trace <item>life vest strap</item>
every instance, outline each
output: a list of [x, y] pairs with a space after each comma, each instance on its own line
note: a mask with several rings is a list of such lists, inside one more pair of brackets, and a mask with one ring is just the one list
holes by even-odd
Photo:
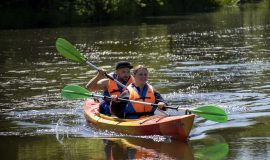
[[121, 92], [120, 90], [115, 90], [114, 88], [114, 90], [110, 92], [110, 94], [113, 93], [118, 92], [122, 93]]
[[151, 99], [151, 97], [142, 97], [134, 99], [137, 101], [138, 100], [147, 99]]

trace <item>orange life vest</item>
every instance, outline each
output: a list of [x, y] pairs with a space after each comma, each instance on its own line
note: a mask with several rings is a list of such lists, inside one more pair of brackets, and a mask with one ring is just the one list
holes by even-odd
[[[111, 95], [115, 95], [119, 96], [125, 89], [120, 86], [115, 82], [113, 80], [109, 79], [108, 86], [108, 90], [107, 90], [103, 92], [103, 96], [107, 96], [110, 97]], [[110, 100], [106, 99], [103, 99], [105, 100], [101, 103], [101, 107], [103, 111], [103, 114], [110, 115], [111, 115], [110, 104]], [[132, 76], [131, 75], [128, 81], [125, 85], [127, 86], [133, 82], [134, 81], [134, 77]], [[110, 73], [110, 76], [114, 77], [112, 78], [117, 78], [117, 75], [114, 73]]]
[[[119, 96], [124, 90], [125, 89], [120, 86], [114, 81], [110, 79], [109, 78], [108, 86], [108, 90], [109, 96], [114, 95], [115, 95]], [[130, 77], [126, 84], [124, 85], [126, 86], [130, 85], [134, 80], [134, 78], [135, 77], [131, 76]], [[114, 78], [115, 78], [118, 76], [114, 73], [109, 74]]]
[[[127, 88], [129, 92], [129, 98], [130, 100], [143, 101], [141, 102], [155, 103], [156, 97], [155, 99], [154, 91], [152, 86], [148, 84], [145, 85], [143, 90], [140, 94], [139, 92], [133, 83], [127, 87]], [[154, 112], [155, 108], [154, 108], [151, 106], [141, 104], [133, 103], [128, 103], [128, 106], [126, 112], [129, 113], [135, 112], [136, 113], [145, 113]]]

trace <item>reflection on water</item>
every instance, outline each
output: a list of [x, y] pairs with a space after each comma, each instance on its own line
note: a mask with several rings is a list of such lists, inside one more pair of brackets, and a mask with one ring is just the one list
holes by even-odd
[[[105, 146], [105, 152], [108, 159], [162, 159], [193, 159], [193, 155], [191, 147], [188, 144], [179, 142], [172, 142], [168, 143], [164, 142], [155, 142], [151, 140], [146, 139], [124, 138], [112, 138], [110, 139], [106, 139], [104, 140]], [[118, 153], [123, 153], [121, 154]]]
[[[223, 140], [217, 139], [216, 137], [208, 138], [207, 144], [202, 147], [194, 148], [189, 144], [177, 141], [173, 141], [169, 143], [163, 142], [155, 142], [150, 140], [144, 139], [124, 138], [110, 139], [104, 140], [106, 145], [106, 153], [107, 157], [113, 157], [109, 159], [142, 159], [146, 158], [153, 159], [184, 159], [182, 160], [200, 159], [204, 160], [207, 159], [218, 160], [225, 159], [228, 153], [229, 149], [227, 143]], [[115, 154], [117, 153], [124, 153], [122, 154]]]
[[[229, 146], [222, 136], [215, 135], [211, 135], [213, 136], [208, 136], [204, 138], [204, 140], [199, 141], [199, 142], [195, 140], [190, 143], [196, 147], [193, 148], [194, 154], [194, 158], [196, 159], [205, 160], [209, 159], [210, 160], [218, 160], [227, 159], [227, 155], [229, 151]], [[196, 143], [200, 143], [200, 145], [195, 145]]]
[[[159, 90], [170, 104], [190, 108], [195, 108], [205, 104], [217, 104], [226, 110], [229, 115], [230, 121], [223, 124], [207, 121], [197, 116], [191, 135], [191, 145], [195, 151], [192, 157], [204, 159], [205, 153], [196, 151], [207, 146], [204, 142], [207, 136], [214, 134], [222, 135], [229, 146], [228, 159], [251, 159], [258, 158], [267, 160], [269, 147], [268, 142], [269, 136], [270, 80], [269, 60], [270, 46], [270, 30], [269, 1], [263, 1], [255, 4], [226, 8], [220, 11], [179, 16], [169, 21], [163, 19], [147, 20], [146, 23], [130, 26], [112, 26], [90, 27], [58, 28], [15, 30], [0, 30], [0, 130], [1, 148], [5, 143], [9, 149], [6, 155], [14, 156], [9, 159], [19, 159], [17, 155], [28, 158], [34, 155], [41, 158], [48, 157], [58, 159], [72, 157], [67, 154], [76, 155], [82, 150], [86, 150], [82, 156], [89, 157], [104, 155], [100, 159], [106, 158], [103, 141], [90, 139], [101, 137], [120, 138], [129, 136], [101, 131], [96, 131], [86, 125], [81, 108], [83, 101], [65, 101], [59, 95], [60, 89], [69, 84], [85, 85], [88, 80], [97, 73], [85, 65], [69, 61], [56, 53], [55, 44], [56, 38], [61, 37], [69, 40], [96, 65], [112, 72], [114, 63], [120, 60], [129, 60], [133, 65], [144, 64], [150, 68], [150, 83]], [[164, 137], [153, 138], [145, 137], [138, 137], [150, 141], [165, 143]], [[31, 147], [40, 144], [40, 150], [31, 154]], [[155, 151], [147, 142], [143, 148]], [[167, 153], [161, 155], [173, 158], [177, 156]], [[262, 147], [254, 147], [253, 143], [258, 141]], [[70, 144], [63, 148], [66, 140], [70, 140]], [[101, 148], [91, 148], [94, 143]], [[56, 135], [63, 144], [56, 142]], [[108, 142], [116, 145], [124, 142]], [[87, 155], [86, 149], [94, 151]], [[170, 114], [181, 114], [170, 110]], [[51, 150], [45, 146], [55, 146]], [[70, 145], [77, 142], [81, 145]], [[75, 137], [88, 137], [86, 138], [73, 138]], [[79, 141], [85, 141], [83, 145]]]
[[22, 138], [18, 137], [0, 137], [1, 142], [0, 147], [6, 150], [0, 150], [1, 155], [5, 155], [4, 159], [44, 159], [46, 156], [46, 159], [107, 159], [111, 160], [116, 159], [179, 159], [187, 160], [198, 159], [213, 159], [218, 160], [225, 159], [228, 153], [228, 146], [225, 141], [221, 141], [215, 137], [209, 138], [211, 140], [203, 142], [204, 146], [201, 145], [194, 148], [189, 144], [177, 141], [167, 142], [156, 142], [150, 139], [136, 138], [104, 138], [100, 139], [86, 138], [66, 138], [60, 143], [54, 138], [50, 136], [44, 136], [27, 137]]

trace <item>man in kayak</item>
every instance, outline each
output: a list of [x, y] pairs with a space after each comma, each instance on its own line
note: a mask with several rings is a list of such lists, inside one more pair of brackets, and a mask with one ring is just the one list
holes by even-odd
[[130, 84], [127, 88], [120, 96], [114, 95], [112, 95], [111, 112], [115, 115], [120, 118], [124, 118], [133, 119], [139, 118], [142, 116], [149, 116], [154, 115], [155, 109], [157, 108], [152, 106], [134, 103], [117, 101], [118, 96], [120, 98], [132, 100], [145, 102], [158, 104], [158, 108], [163, 110], [167, 110], [165, 109], [166, 103], [165, 105], [164, 100], [161, 96], [159, 92], [155, 91], [153, 87], [149, 84], [147, 83], [148, 77], [148, 69], [142, 65], [139, 65], [134, 69], [133, 74], [134, 78], [135, 78], [134, 82]]
[[[103, 95], [106, 96], [116, 95], [118, 96], [127, 88], [122, 87], [119, 85], [114, 81], [105, 77], [106, 72], [104, 69], [100, 68], [98, 71], [98, 73], [95, 77], [90, 80], [86, 86], [87, 89], [91, 91], [98, 91], [103, 90]], [[130, 75], [130, 69], [134, 67], [128, 62], [126, 61], [121, 61], [116, 64], [115, 70], [114, 72], [109, 74], [111, 77], [117, 80], [124, 85], [127, 86], [133, 82], [134, 80], [133, 76]], [[100, 113], [108, 115], [111, 115], [110, 108], [109, 109], [110, 104], [110, 100], [105, 99], [104, 100], [100, 105]]]

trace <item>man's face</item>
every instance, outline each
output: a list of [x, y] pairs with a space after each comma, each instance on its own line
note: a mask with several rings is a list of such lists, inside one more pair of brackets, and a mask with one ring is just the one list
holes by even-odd
[[118, 79], [121, 81], [127, 81], [129, 79], [130, 75], [130, 69], [128, 68], [120, 68], [116, 70], [116, 74], [118, 75]]

